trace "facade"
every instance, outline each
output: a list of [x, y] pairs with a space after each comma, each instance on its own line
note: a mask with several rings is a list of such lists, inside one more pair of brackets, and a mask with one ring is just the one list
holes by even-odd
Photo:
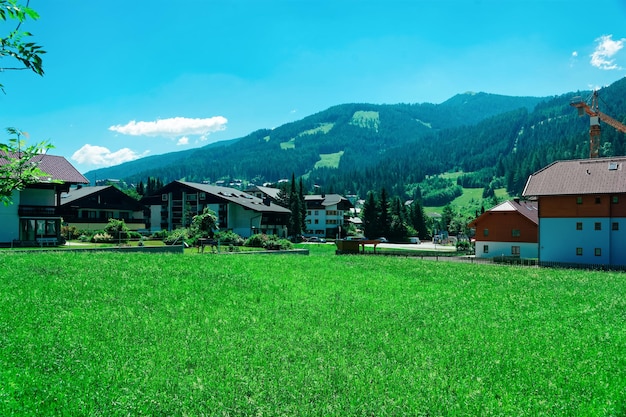
[[475, 245], [477, 258], [492, 258], [498, 256], [526, 258], [538, 258], [538, 204], [534, 201], [522, 201], [515, 199], [500, 204], [482, 214], [468, 226], [475, 229]]
[[543, 264], [626, 266], [626, 157], [578, 160], [558, 161], [529, 176], [523, 195], [537, 198], [539, 203], [539, 262]]
[[305, 202], [307, 211], [307, 215], [305, 220], [306, 226], [305, 236], [313, 236], [333, 238], [343, 234], [342, 230], [345, 223], [345, 216], [349, 216], [349, 211], [353, 206], [347, 198], [337, 194], [323, 194], [321, 195], [305, 195]]
[[175, 181], [168, 184], [151, 196], [145, 197], [139, 202], [148, 207], [146, 219], [146, 226], [150, 231], [171, 230], [189, 226], [194, 215], [199, 214], [207, 207], [216, 213], [220, 230], [230, 230], [245, 238], [258, 233], [277, 235], [286, 238], [288, 219], [291, 212], [287, 209], [270, 202], [232, 188], [181, 181]]
[[124, 220], [129, 229], [135, 231], [145, 230], [144, 212], [146, 208], [133, 198], [113, 186], [80, 187], [71, 189], [66, 193], [62, 193], [59, 208], [59, 213], [62, 217], [65, 224], [76, 227], [81, 230], [102, 230], [110, 219]]
[[[44, 154], [35, 157], [33, 162], [37, 163], [40, 169], [48, 175], [37, 183], [29, 186], [21, 191], [14, 191], [12, 195], [12, 204], [5, 206], [0, 204], [0, 245], [5, 246], [19, 245], [24, 246], [34, 246], [44, 244], [57, 244], [60, 238], [61, 218], [58, 210], [61, 193], [69, 191], [70, 186], [80, 184], [87, 184], [88, 180], [75, 169], [64, 157]], [[7, 162], [2, 157], [0, 163]]]

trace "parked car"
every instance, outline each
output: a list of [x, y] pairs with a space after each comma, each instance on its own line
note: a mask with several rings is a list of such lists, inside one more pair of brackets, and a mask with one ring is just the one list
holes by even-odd
[[326, 243], [326, 240], [324, 238], [320, 238], [316, 236], [314, 236], [310, 238], [309, 237], [308, 242], [322, 243]]
[[389, 241], [384, 237], [380, 237], [376, 239], [378, 240], [382, 243], [386, 243]]

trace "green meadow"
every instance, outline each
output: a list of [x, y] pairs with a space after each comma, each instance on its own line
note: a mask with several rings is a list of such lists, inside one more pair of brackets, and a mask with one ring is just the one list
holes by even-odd
[[466, 264], [384, 256], [335, 256], [333, 245], [308, 245], [311, 255], [164, 254], [30, 251], [0, 254], [0, 415], [163, 416], [581, 416], [626, 416], [626, 275], [621, 273]]

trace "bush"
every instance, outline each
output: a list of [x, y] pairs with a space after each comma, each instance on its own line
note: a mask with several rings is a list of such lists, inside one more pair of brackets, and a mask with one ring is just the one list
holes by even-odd
[[104, 230], [106, 234], [113, 237], [114, 241], [120, 242], [127, 243], [129, 239], [129, 230], [123, 219], [121, 220], [111, 218], [106, 226]]
[[231, 231], [225, 231], [223, 232], [219, 232], [215, 235], [215, 239], [220, 241], [220, 243], [225, 245], [240, 246], [244, 245], [245, 241], [242, 237], [235, 233]]
[[104, 233], [98, 233], [94, 234], [91, 238], [91, 242], [94, 243], [113, 243], [117, 241], [109, 234], [102, 232]]
[[244, 245], [248, 247], [254, 247], [263, 248], [269, 250], [284, 250], [291, 249], [293, 246], [289, 240], [285, 239], [281, 239], [274, 235], [259, 234], [255, 234], [246, 240]]
[[188, 229], [184, 228], [180, 228], [168, 233], [166, 237], [164, 237], [163, 241], [166, 245], [181, 244], [186, 240], [189, 239]]
[[77, 227], [75, 226], [62, 226], [61, 229], [61, 236], [62, 236], [67, 239], [74, 240], [74, 239], [78, 239], [81, 234]]

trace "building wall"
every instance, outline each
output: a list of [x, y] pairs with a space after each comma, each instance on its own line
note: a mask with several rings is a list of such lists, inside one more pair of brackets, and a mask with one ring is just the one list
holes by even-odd
[[[487, 212], [474, 222], [475, 228], [475, 237], [477, 241], [504, 242], [533, 243], [537, 243], [538, 237], [537, 225], [527, 218], [515, 211], [495, 211], [493, 212]], [[513, 230], [519, 230], [519, 236], [513, 236]]]
[[[539, 226], [540, 234], [539, 241], [541, 262], [555, 262], [577, 264], [611, 264], [611, 258], [620, 253], [625, 253], [626, 242], [622, 239], [626, 225], [626, 219], [613, 219], [605, 217], [586, 217], [570, 218], [541, 218]], [[615, 231], [611, 230], [613, 222], [617, 222], [621, 230]], [[598, 223], [600, 230], [595, 230]], [[599, 254], [595, 252], [599, 249]]]
[[[520, 258], [533, 259], [538, 258], [538, 243], [516, 242], [486, 241], [477, 241], [475, 242], [476, 256], [478, 258], [491, 258], [499, 256], [519, 256]], [[514, 246], [519, 247], [520, 252], [519, 255], [514, 255], [512, 249]], [[488, 251], [485, 251], [485, 246], [487, 246]]]
[[594, 195], [572, 196], [558, 196], [540, 197], [539, 202], [539, 209], [540, 217], [544, 218], [587, 217], [626, 217], [626, 195], [621, 194], [617, 195]]
[[0, 243], [8, 243], [19, 238], [19, 223], [18, 208], [20, 204], [20, 192], [13, 192], [12, 197], [13, 204], [6, 206], [0, 203]]
[[14, 205], [21, 204], [21, 205], [42, 206], [56, 206], [56, 195], [54, 189], [26, 189], [22, 190], [19, 203], [14, 201]]
[[305, 220], [306, 230], [303, 234], [309, 236], [316, 236], [335, 237], [339, 226], [344, 226], [344, 215], [343, 210], [339, 210], [335, 204], [334, 206], [318, 207], [307, 209], [307, 215]]

